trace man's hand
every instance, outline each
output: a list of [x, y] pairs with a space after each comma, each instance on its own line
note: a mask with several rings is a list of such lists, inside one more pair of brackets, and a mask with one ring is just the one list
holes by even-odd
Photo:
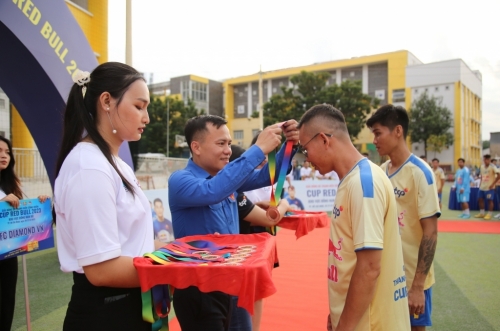
[[264, 154], [268, 154], [276, 148], [281, 142], [281, 134], [282, 130], [278, 123], [265, 128], [259, 135], [255, 144], [262, 150]]
[[464, 189], [462, 187], [460, 190], [460, 193], [463, 193], [464, 191]]
[[4, 201], [9, 203], [12, 207], [17, 208], [19, 207], [20, 203], [20, 201], [18, 197], [13, 194], [9, 194], [2, 199], [0, 201]]
[[297, 128], [298, 123], [297, 122], [297, 121], [292, 119], [287, 121], [282, 124], [282, 129], [287, 141], [293, 141], [293, 144], [296, 145], [299, 143], [299, 132]]
[[39, 201], [42, 203], [43, 203], [50, 197], [46, 195], [41, 195], [39, 196], [38, 197]]
[[412, 287], [408, 293], [408, 299], [410, 315], [414, 315], [412, 314], [418, 315], [423, 314], [425, 310], [425, 297], [423, 288], [421, 289], [415, 289], [412, 285]]

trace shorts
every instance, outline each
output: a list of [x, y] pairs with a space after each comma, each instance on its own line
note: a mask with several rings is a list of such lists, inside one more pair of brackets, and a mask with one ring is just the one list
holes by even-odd
[[438, 193], [438, 199], [441, 204], [442, 198], [442, 193]]
[[495, 190], [491, 189], [493, 190], [482, 191], [484, 190], [479, 190], [478, 200], [479, 199], [490, 200], [494, 200], [495, 194]]
[[411, 326], [432, 326], [431, 316], [432, 312], [432, 287], [428, 288], [430, 289], [424, 290], [425, 302], [425, 311], [422, 315], [421, 313], [416, 319], [415, 316], [417, 315], [410, 315], [410, 322]]
[[460, 193], [458, 190], [456, 194], [457, 196], [457, 201], [460, 203], [468, 203], [469, 201], [470, 196], [470, 192], [464, 191], [466, 192]]

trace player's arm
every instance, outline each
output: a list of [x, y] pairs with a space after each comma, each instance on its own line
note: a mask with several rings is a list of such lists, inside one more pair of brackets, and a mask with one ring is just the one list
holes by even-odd
[[496, 174], [495, 178], [492, 183], [490, 187], [489, 188], [490, 190], [495, 188], [496, 183], [499, 181], [500, 177], [500, 172], [499, 172], [495, 170], [495, 176]]
[[445, 184], [445, 177], [444, 170], [441, 174], [440, 180], [441, 182], [441, 193], [443, 189]]
[[408, 296], [409, 302], [410, 314], [421, 314], [424, 310], [425, 306], [424, 287], [425, 281], [434, 259], [435, 252], [437, 244], [437, 215], [420, 220], [423, 231], [423, 235], [420, 243], [418, 257], [417, 266], [414, 279]]
[[368, 308], [374, 296], [378, 277], [379, 278], [382, 253], [381, 249], [364, 249], [356, 252], [357, 259], [356, 266], [351, 279], [344, 308], [339, 320], [336, 331], [354, 330], [362, 317]]

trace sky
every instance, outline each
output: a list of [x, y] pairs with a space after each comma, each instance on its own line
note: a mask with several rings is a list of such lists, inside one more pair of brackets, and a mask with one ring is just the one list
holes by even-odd
[[[483, 93], [482, 139], [489, 140], [489, 132], [500, 132], [500, 45], [498, 41], [500, 0], [478, 0], [461, 4], [448, 0], [419, 0], [415, 1], [385, 0], [338, 1], [334, 0], [284, 1], [280, 0], [226, 1], [132, 0], [132, 64], [138, 71], [154, 74], [154, 82], [166, 81], [173, 77], [192, 74], [218, 80], [256, 73], [261, 65], [263, 71], [268, 71], [360, 56], [403, 50], [408, 50], [424, 63], [460, 58], [473, 70], [478, 70], [482, 73]], [[109, 0], [109, 25], [108, 29], [109, 61], [125, 62], [125, 0]]]

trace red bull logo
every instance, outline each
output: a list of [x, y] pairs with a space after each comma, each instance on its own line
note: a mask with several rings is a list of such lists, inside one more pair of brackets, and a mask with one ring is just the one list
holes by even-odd
[[337, 283], [338, 281], [338, 270], [336, 266], [331, 264], [328, 270], [328, 279], [332, 281]]
[[329, 250], [328, 255], [332, 254], [334, 258], [338, 260], [338, 261], [342, 261], [343, 260], [341, 256], [337, 252], [342, 250], [342, 244], [343, 238], [340, 238], [338, 241], [338, 247], [336, 247], [331, 239], [329, 241]]
[[401, 212], [398, 216], [398, 223], [400, 227], [404, 227], [405, 226], [403, 222], [402, 222], [404, 218], [404, 215], [406, 211]]

